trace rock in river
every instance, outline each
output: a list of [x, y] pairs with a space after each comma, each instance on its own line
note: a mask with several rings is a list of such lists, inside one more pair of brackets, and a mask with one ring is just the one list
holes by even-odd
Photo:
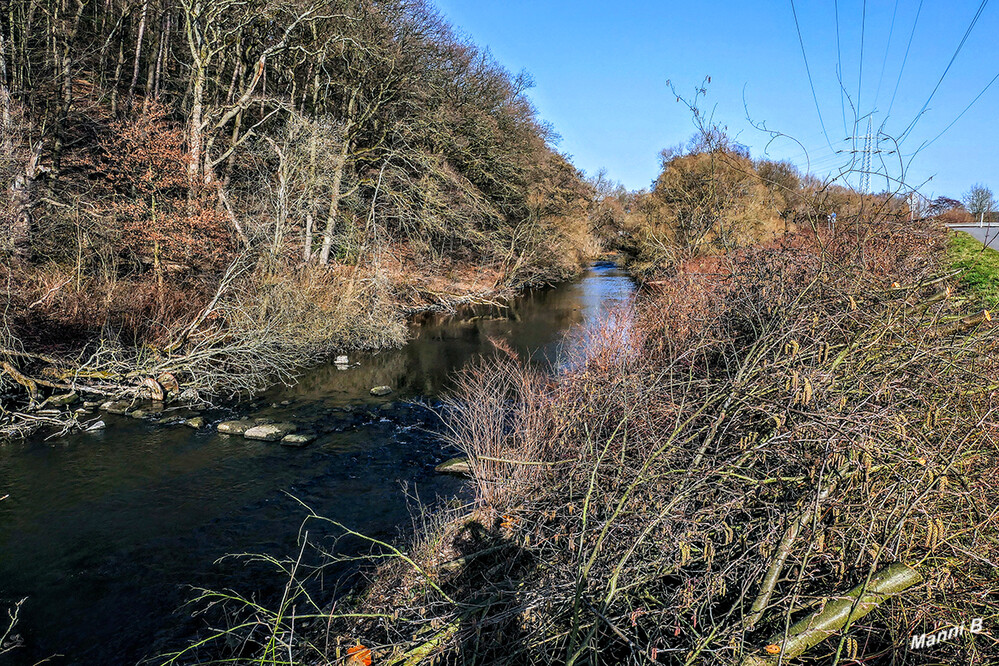
[[203, 427], [204, 423], [204, 417], [199, 416], [184, 420], [184, 425], [191, 428], [196, 429]]
[[240, 420], [226, 421], [219, 423], [217, 427], [218, 432], [223, 434], [238, 435], [243, 435], [246, 431], [251, 429], [258, 425], [253, 419], [241, 419]]
[[462, 456], [449, 459], [435, 467], [436, 472], [468, 477], [472, 477], [472, 473], [470, 463], [467, 457]]
[[297, 430], [297, 425], [290, 423], [271, 423], [269, 424], [258, 425], [246, 430], [243, 434], [245, 438], [250, 439], [268, 441], [278, 441]]
[[315, 439], [315, 435], [310, 433], [304, 433], [300, 434], [290, 434], [286, 435], [281, 439], [281, 443], [283, 446], [296, 447], [303, 447], [310, 443]]
[[100, 406], [102, 410], [112, 414], [125, 414], [132, 409], [132, 403], [129, 401], [107, 401]]
[[393, 389], [388, 386], [376, 386], [370, 390], [371, 395], [378, 396], [386, 396], [392, 393]]

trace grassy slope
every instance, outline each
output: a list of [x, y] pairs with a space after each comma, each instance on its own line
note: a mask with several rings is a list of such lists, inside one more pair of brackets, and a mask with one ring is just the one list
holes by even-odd
[[965, 232], [951, 231], [948, 235], [948, 262], [953, 269], [962, 271], [961, 280], [970, 294], [982, 300], [987, 307], [994, 308], [999, 302], [999, 251], [986, 247], [980, 242]]

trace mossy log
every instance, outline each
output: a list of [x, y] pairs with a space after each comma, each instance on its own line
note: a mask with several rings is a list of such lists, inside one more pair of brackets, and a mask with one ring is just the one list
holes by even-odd
[[461, 624], [461, 618], [455, 618], [440, 631], [435, 633], [432, 638], [400, 655], [388, 658], [387, 666], [399, 665], [404, 666], [415, 666], [429, 659], [431, 655], [454, 636]]
[[980, 312], [960, 318], [959, 320], [939, 325], [930, 329], [930, 337], [935, 338], [944, 337], [964, 332], [978, 325], [992, 321], [991, 313], [987, 310], [981, 310]]
[[772, 637], [766, 644], [773, 650], [773, 654], [754, 654], [744, 659], [741, 666], [771, 666], [783, 658], [784, 664], [819, 644], [851, 623], [855, 622], [868, 614], [889, 598], [918, 583], [922, 577], [916, 570], [904, 564], [895, 563], [876, 573], [866, 585], [860, 584], [842, 596], [828, 601], [824, 607], [790, 627], [785, 638], [783, 633]]

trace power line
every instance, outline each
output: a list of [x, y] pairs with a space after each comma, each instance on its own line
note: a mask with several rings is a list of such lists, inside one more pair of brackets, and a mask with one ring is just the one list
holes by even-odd
[[980, 17], [984, 10], [989, 0], [983, 0], [979, 7], [949, 62], [923, 106], [906, 129], [898, 139], [901, 144], [910, 133], [926, 110], [963, 47]]
[[[857, 109], [855, 115], [862, 113], [861, 106], [862, 81], [866, 25], [866, 14], [867, 0], [863, 0], [862, 21], [858, 80], [857, 105]], [[855, 127], [856, 129], [856, 120]]]
[[963, 117], [968, 110], [980, 99], [999, 78], [999, 74], [997, 74], [969, 104], [962, 110], [958, 116], [930, 141], [922, 145], [920, 149], [926, 148], [938, 139]]
[[790, 0], [793, 15], [796, 26], [797, 33], [809, 82], [811, 91], [820, 122], [823, 134], [830, 148], [832, 148], [832, 144], [827, 133], [822, 116], [809, 67], [806, 53], [801, 31], [794, 3], [794, 0]]
[[904, 71], [915, 33], [924, 0], [920, 0], [904, 56], [899, 72], [897, 80], [886, 116], [890, 116], [891, 112], [899, 87], [902, 75]]
[[838, 0], [834, 0], [836, 34], [837, 52], [837, 76], [839, 84], [841, 103], [841, 110], [843, 123], [844, 133], [849, 133], [846, 122], [844, 93], [842, 81], [842, 61], [839, 17], [838, 4]]
[[880, 94], [880, 90], [882, 86], [884, 74], [886, 69], [886, 64], [888, 55], [892, 41], [899, 0], [896, 0], [893, 11], [888, 38], [884, 54], [883, 61], [874, 100], [874, 106], [876, 106]]

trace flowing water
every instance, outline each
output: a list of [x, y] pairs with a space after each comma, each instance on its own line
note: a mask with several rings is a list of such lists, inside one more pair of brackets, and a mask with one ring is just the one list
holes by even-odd
[[[0, 657], [0, 663], [33, 664], [48, 657], [51, 664], [131, 664], [179, 646], [203, 625], [181, 606], [194, 595], [192, 586], [248, 591], [273, 589], [284, 581], [238, 559], [216, 560], [230, 553], [266, 553], [281, 557], [295, 554], [305, 509], [298, 502], [365, 534], [391, 540], [412, 529], [411, 497], [440, 502], [463, 495], [463, 481], [435, 473], [433, 466], [456, 453], [445, 450], [432, 433], [438, 422], [432, 408], [456, 369], [495, 349], [489, 339], [500, 339], [532, 361], [556, 367], [568, 347], [581, 344], [612, 308], [626, 304], [635, 290], [629, 277], [611, 264], [599, 263], [574, 282], [525, 294], [503, 307], [478, 307], [455, 317], [428, 316], [413, 325], [413, 339], [401, 349], [353, 357], [346, 371], [329, 364], [309, 370], [293, 387], [277, 387], [251, 401], [202, 413], [206, 424], [202, 429], [106, 415], [107, 430], [47, 440], [42, 437], [0, 446], [0, 503], [0, 609], [25, 597], [16, 631], [24, 645]], [[216, 434], [216, 422], [240, 416], [292, 421], [320, 435], [308, 448], [297, 449]], [[395, 391], [385, 398], [371, 398], [369, 388], [389, 384]], [[310, 539], [328, 543], [329, 534], [312, 522]]]

